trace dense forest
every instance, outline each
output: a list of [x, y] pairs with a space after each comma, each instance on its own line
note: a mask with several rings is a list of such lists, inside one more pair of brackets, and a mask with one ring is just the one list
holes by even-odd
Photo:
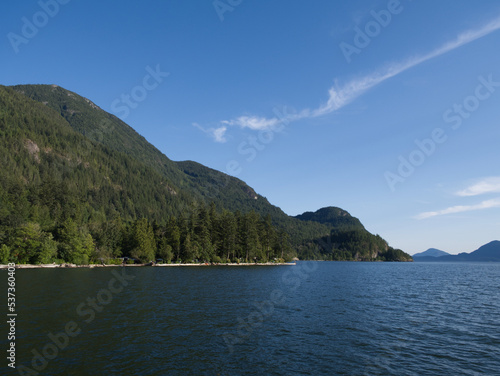
[[383, 239], [367, 232], [358, 220], [339, 208], [327, 208], [295, 218], [288, 216], [240, 180], [194, 162], [173, 162], [122, 121], [104, 111], [87, 99], [54, 85], [25, 85], [14, 87], [0, 86], [0, 244], [0, 262], [28, 263], [70, 262], [81, 264], [92, 262], [113, 262], [119, 257], [128, 257], [143, 261], [160, 258], [168, 262], [188, 262], [265, 261], [277, 259], [306, 258], [354, 260], [405, 260], [411, 258], [401, 251], [392, 250]]
[[126, 224], [119, 216], [102, 224], [93, 223], [80, 227], [70, 216], [53, 229], [43, 229], [38, 222], [28, 221], [3, 232], [3, 243], [0, 248], [1, 263], [14, 262], [21, 264], [38, 264], [70, 262], [79, 265], [93, 263], [121, 263], [124, 257], [143, 263], [160, 259], [164, 262], [192, 263], [197, 262], [211, 263], [240, 262], [282, 262], [290, 258], [291, 250], [285, 231], [278, 231], [272, 226], [270, 217], [262, 218], [254, 212], [244, 214], [225, 211], [218, 213], [213, 205], [209, 207], [203, 206], [192, 208], [189, 214], [184, 217], [170, 217], [166, 224], [160, 225], [156, 222], [150, 223], [147, 218], [141, 218]]
[[411, 257], [401, 250], [390, 247], [386, 241], [378, 235], [374, 235], [367, 231], [362, 224], [357, 218], [353, 217], [346, 211], [340, 208], [335, 207], [321, 208], [315, 212], [307, 212], [295, 217], [304, 221], [314, 221], [323, 224], [328, 225], [332, 227], [330, 234], [307, 241], [301, 243], [298, 247], [298, 252], [302, 258], [321, 260], [350, 261], [406, 261], [411, 260]]

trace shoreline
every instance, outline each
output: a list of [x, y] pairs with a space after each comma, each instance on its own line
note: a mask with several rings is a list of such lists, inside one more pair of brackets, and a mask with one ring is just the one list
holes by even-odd
[[[62, 268], [90, 268], [88, 269], [97, 268], [120, 267], [199, 267], [222, 266], [292, 266], [296, 265], [295, 261], [290, 263], [226, 263], [212, 264], [204, 263], [192, 264], [194, 263], [186, 264], [185, 263], [179, 264], [153, 264], [149, 263], [145, 264], [131, 264], [109, 265], [94, 264], [86, 265], [79, 265], [67, 263], [61, 264], [41, 264], [37, 265], [31, 264], [16, 264], [15, 269], [36, 269], [45, 268], [49, 269]], [[0, 265], [0, 269], [7, 269], [9, 265]]]

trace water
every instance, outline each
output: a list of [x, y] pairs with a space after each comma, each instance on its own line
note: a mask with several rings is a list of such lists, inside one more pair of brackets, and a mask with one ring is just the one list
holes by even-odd
[[[500, 295], [498, 286], [500, 264], [454, 263], [377, 263], [301, 262], [296, 266], [268, 267], [146, 268], [27, 270], [17, 270], [17, 298], [18, 310], [16, 348], [18, 365], [30, 367], [36, 351], [53, 359], [34, 358], [41, 375], [495, 375], [500, 374]], [[2, 364], [2, 374], [19, 374], [6, 368]], [[59, 348], [50, 340], [49, 333], [59, 342]], [[121, 274], [124, 270], [127, 281], [112, 272]], [[72, 336], [60, 333], [67, 330]]]

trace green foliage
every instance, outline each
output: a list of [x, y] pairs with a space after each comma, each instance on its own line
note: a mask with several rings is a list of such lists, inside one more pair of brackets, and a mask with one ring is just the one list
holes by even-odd
[[[165, 262], [229, 260], [268, 261], [278, 257], [289, 260], [298, 255], [302, 258], [326, 258], [355, 259], [369, 256], [362, 247], [373, 242], [359, 239], [343, 241], [343, 248], [327, 251], [321, 250], [318, 245], [322, 237], [328, 236], [333, 231], [364, 230], [360, 222], [341, 209], [329, 208], [295, 218], [288, 216], [240, 180], [191, 161], [173, 162], [121, 120], [99, 108], [87, 99], [59, 87], [46, 85], [23, 85], [11, 88], [0, 86], [0, 220], [0, 256], [20, 263], [63, 262], [86, 263], [126, 256], [146, 261], [162, 258]], [[381, 258], [402, 258], [406, 254], [379, 247]]]
[[[207, 262], [220, 263], [225, 260], [236, 259], [251, 262], [255, 261], [262, 262], [279, 257], [283, 253], [290, 258], [291, 247], [285, 237], [270, 237], [270, 234], [274, 234], [278, 231], [269, 223], [269, 219], [263, 219], [255, 212], [244, 214], [238, 213], [234, 214], [227, 211], [219, 212], [208, 207], [201, 205], [192, 208], [186, 217], [170, 218], [165, 226], [158, 226], [154, 232], [157, 246], [156, 258], [161, 258], [166, 262]], [[269, 244], [268, 248], [263, 249], [261, 244]], [[174, 252], [177, 247], [181, 248], [179, 252]]]
[[346, 211], [340, 208], [334, 207], [326, 207], [322, 208], [315, 212], [306, 212], [295, 217], [303, 221], [311, 221], [320, 223], [328, 225], [333, 227], [338, 230], [347, 230], [356, 229], [360, 230], [365, 229], [359, 220], [359, 219], [353, 217]]
[[58, 249], [59, 258], [66, 260], [66, 261], [80, 265], [88, 264], [90, 259], [94, 252], [94, 242], [91, 234], [87, 233], [85, 229], [78, 229], [76, 223], [71, 219], [67, 219], [57, 231]]
[[167, 243], [166, 239], [163, 238], [158, 246], [157, 253], [157, 258], [158, 258], [162, 259], [164, 263], [171, 263], [172, 259], [173, 259], [174, 255], [172, 251], [172, 247]]
[[56, 258], [57, 244], [53, 239], [52, 234], [42, 231], [39, 224], [31, 222], [29, 222], [16, 228], [13, 232], [12, 236], [9, 237], [9, 241], [7, 245], [10, 249], [10, 260], [19, 264], [35, 264], [50, 263]]
[[154, 261], [155, 257], [156, 245], [153, 230], [151, 225], [146, 218], [141, 218], [133, 223], [131, 227], [129, 242], [130, 246], [129, 254], [134, 258], [142, 261], [143, 262]]
[[9, 247], [5, 244], [2, 244], [0, 247], [0, 264], [6, 264], [9, 262], [10, 258], [10, 251]]
[[388, 246], [387, 242], [378, 235], [374, 235], [370, 233], [364, 229], [340, 230], [334, 229], [329, 236], [323, 237], [307, 243], [301, 249], [302, 253], [307, 255], [308, 258], [327, 260], [367, 261], [412, 261], [411, 257], [402, 251], [394, 249]]
[[381, 261], [398, 261], [402, 262], [406, 261], [410, 261], [412, 260], [411, 256], [410, 256], [401, 250], [399, 249], [395, 249], [391, 247], [390, 247], [384, 252], [380, 253], [378, 259]]

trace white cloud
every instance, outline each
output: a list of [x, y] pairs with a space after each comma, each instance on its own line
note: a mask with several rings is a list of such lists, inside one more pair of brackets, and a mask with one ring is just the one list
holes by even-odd
[[475, 196], [490, 193], [496, 193], [500, 192], [500, 177], [490, 177], [482, 180], [470, 186], [463, 190], [456, 193], [457, 195], [462, 197]]
[[223, 121], [220, 123], [232, 126], [238, 126], [242, 128], [249, 128], [253, 130], [263, 130], [271, 128], [275, 126], [279, 123], [279, 119], [275, 118], [268, 119], [266, 118], [254, 116], [241, 116], [236, 119], [228, 121]]
[[491, 200], [487, 200], [475, 205], [460, 205], [447, 208], [439, 211], [425, 212], [418, 215], [415, 218], [420, 220], [442, 215], [453, 214], [464, 212], [489, 209], [492, 208], [500, 207], [500, 199], [493, 199]]
[[221, 124], [228, 126], [237, 126], [254, 130], [262, 130], [271, 129], [282, 121], [295, 121], [301, 119], [322, 116], [338, 110], [347, 105], [369, 90], [387, 80], [402, 73], [411, 68], [442, 55], [494, 32], [500, 28], [500, 17], [478, 29], [465, 31], [458, 35], [455, 39], [448, 42], [427, 54], [419, 56], [414, 56], [404, 61], [391, 63], [380, 69], [368, 75], [354, 79], [343, 85], [339, 85], [337, 81], [328, 91], [328, 101], [315, 109], [304, 109], [298, 115], [290, 116], [286, 119], [270, 118], [255, 116], [241, 116], [235, 119], [221, 121]]
[[223, 143], [227, 141], [226, 137], [225, 139], [225, 134], [227, 130], [227, 126], [223, 126], [215, 129], [211, 129], [211, 131], [216, 142]]
[[225, 136], [227, 130], [227, 126], [223, 126], [216, 128], [210, 128], [206, 129], [204, 128], [200, 125], [196, 123], [192, 123], [192, 125], [199, 129], [203, 132], [210, 135], [213, 139], [214, 138], [215, 142], [221, 143], [225, 143], [227, 140]]
[[312, 116], [321, 116], [337, 110], [345, 106], [364, 93], [375, 86], [411, 68], [469, 43], [500, 29], [500, 17], [479, 29], [466, 31], [458, 35], [456, 39], [446, 43], [430, 53], [420, 56], [415, 56], [404, 62], [391, 63], [385, 68], [366, 76], [351, 81], [340, 88], [337, 84], [329, 89], [329, 98], [327, 103], [312, 111]]

